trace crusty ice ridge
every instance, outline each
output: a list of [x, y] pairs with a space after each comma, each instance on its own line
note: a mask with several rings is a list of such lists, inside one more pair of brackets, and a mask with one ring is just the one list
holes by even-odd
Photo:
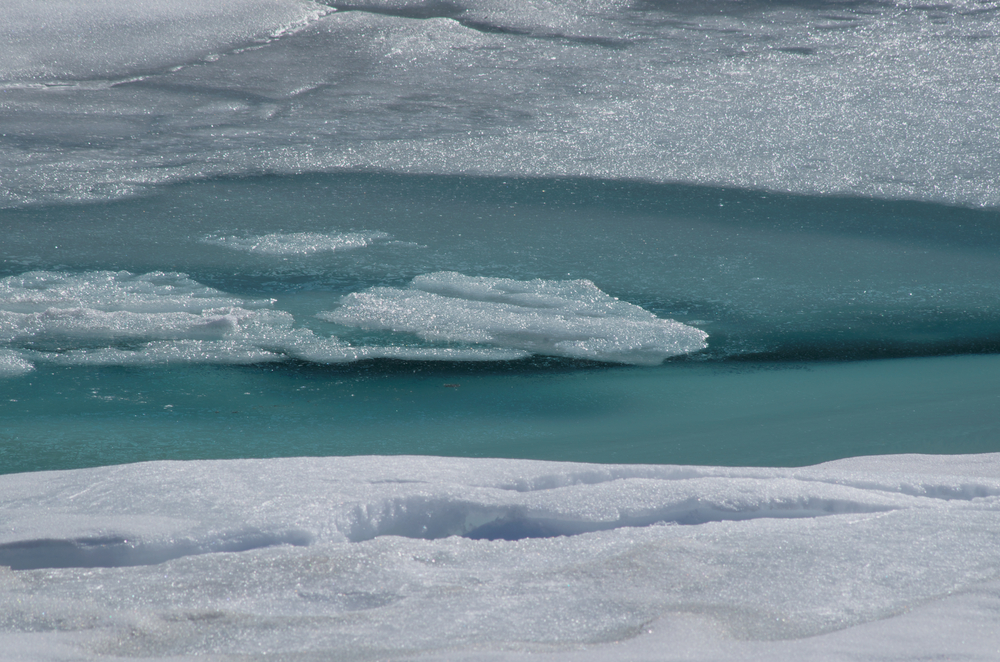
[[453, 272], [440, 272], [415, 277], [408, 288], [377, 287], [343, 297], [341, 308], [319, 315], [328, 321], [364, 328], [414, 333], [427, 340], [495, 345], [534, 353], [613, 362], [654, 365], [668, 357], [705, 349], [708, 333], [670, 319], [661, 319], [639, 307], [609, 296], [588, 280], [551, 281], [545, 280], [520, 281], [503, 278], [471, 277]]
[[[914, 606], [942, 604], [998, 579], [1000, 549], [1000, 454], [974, 456], [902, 456], [853, 459], [804, 468], [737, 468], [586, 464], [423, 457], [370, 457], [168, 462], [0, 476], [0, 563], [24, 569], [0, 573], [0, 642], [32, 633], [38, 645], [71, 638], [72, 649], [53, 659], [261, 654], [326, 656], [332, 659], [408, 659], [419, 654], [504, 660], [637, 637], [640, 649], [648, 627], [699, 626], [682, 659], [741, 659], [713, 648], [740, 639], [766, 653], [769, 646], [798, 647], [788, 641], [866, 624], [877, 631]], [[894, 659], [891, 635], [868, 653], [839, 659]], [[951, 642], [942, 630], [938, 652], [987, 645], [991, 639]], [[995, 622], [998, 615], [980, 611], [974, 616]], [[615, 659], [616, 644], [601, 649]]]

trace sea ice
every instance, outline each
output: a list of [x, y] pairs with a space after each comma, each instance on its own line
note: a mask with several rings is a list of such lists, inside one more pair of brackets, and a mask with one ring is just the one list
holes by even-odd
[[17, 376], [25, 374], [33, 370], [35, 367], [18, 353], [10, 350], [0, 349], [0, 378]]

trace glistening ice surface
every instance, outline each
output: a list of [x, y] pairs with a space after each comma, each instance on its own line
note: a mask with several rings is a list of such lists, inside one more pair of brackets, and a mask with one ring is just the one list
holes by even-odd
[[787, 2], [631, 0], [497, 1], [379, 0], [318, 3], [295, 0], [213, 0], [209, 2], [24, 2], [8, 1], [0, 21], [0, 42], [14, 45], [0, 54], [3, 201], [10, 205], [41, 201], [99, 200], [141, 191], [152, 185], [210, 175], [374, 169], [416, 173], [633, 178], [809, 193], [907, 198], [992, 206], [1000, 202], [995, 182], [999, 150], [996, 61], [1000, 60], [1000, 16], [995, 2], [974, 0], [939, 3], [860, 1]]
[[5, 659], [434, 660], [887, 660], [1000, 658], [997, 495], [1000, 383], [1000, 132], [1000, 6], [995, 2], [667, 0], [268, 0], [0, 2], [0, 348], [0, 645]]

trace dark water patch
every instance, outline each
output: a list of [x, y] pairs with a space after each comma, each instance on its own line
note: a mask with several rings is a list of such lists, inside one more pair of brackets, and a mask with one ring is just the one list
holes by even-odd
[[417, 375], [445, 379], [479, 375], [512, 375], [535, 376], [576, 373], [582, 371], [628, 370], [632, 366], [604, 362], [558, 357], [533, 355], [522, 359], [503, 361], [458, 361], [410, 360], [387, 358], [369, 359], [347, 363], [320, 364], [302, 361], [292, 361], [287, 367], [301, 375], [342, 375], [355, 377], [366, 376], [390, 377], [402, 375]]
[[[5, 275], [18, 272], [27, 263], [50, 269], [60, 257], [72, 259], [74, 268], [150, 268], [158, 260], [142, 259], [140, 229], [148, 234], [149, 243], [160, 244], [162, 258], [173, 258], [177, 239], [199, 240], [210, 233], [252, 232], [254, 227], [292, 230], [301, 225], [336, 226], [340, 231], [359, 230], [375, 223], [389, 211], [408, 216], [415, 224], [433, 219], [430, 213], [461, 205], [473, 212], [516, 214], [518, 205], [525, 205], [524, 211], [538, 211], [530, 206], [545, 202], [557, 226], [559, 210], [580, 214], [612, 211], [625, 221], [631, 216], [687, 217], [695, 224], [704, 219], [734, 229], [768, 228], [780, 231], [906, 239], [938, 246], [1000, 248], [1000, 209], [977, 209], [916, 201], [804, 195], [702, 186], [578, 178], [539, 178], [408, 175], [350, 172], [326, 175], [230, 177], [159, 187], [152, 196], [110, 202], [0, 210], [0, 229], [4, 230], [6, 255], [0, 268]], [[78, 246], [62, 241], [61, 253], [41, 257], [60, 244], [60, 236], [73, 237], [73, 229], [85, 230], [95, 240]], [[290, 208], [296, 211], [296, 219], [288, 216]]]
[[895, 453], [974, 453], [998, 451], [996, 355], [855, 362], [672, 362], [656, 368], [609, 368], [492, 372], [487, 365], [463, 374], [464, 367], [427, 366], [428, 373], [408, 373], [399, 365], [353, 373], [307, 365], [39, 369], [24, 377], [0, 381], [0, 473], [76, 468], [164, 459], [183, 460], [351, 455], [423, 455], [518, 458], [607, 463], [796, 466], [860, 455]]
[[[93, 270], [182, 271], [198, 282], [237, 296], [278, 299], [277, 307], [290, 306], [297, 323], [324, 335], [335, 332], [354, 344], [366, 342], [361, 333], [324, 327], [314, 315], [336, 307], [340, 296], [375, 286], [405, 287], [414, 276], [441, 270], [522, 280], [588, 278], [610, 295], [709, 332], [709, 350], [697, 358], [722, 359], [751, 355], [757, 359], [834, 360], [992, 352], [1000, 335], [1000, 259], [1000, 211], [917, 202], [794, 195], [720, 188], [572, 178], [544, 179], [346, 173], [281, 177], [228, 178], [163, 187], [154, 197], [100, 204], [43, 207], [0, 211], [5, 250], [0, 275], [9, 276], [36, 269], [82, 272]], [[278, 232], [356, 232], [386, 232], [394, 239], [361, 249], [301, 255], [258, 255], [204, 243], [205, 236], [258, 236]]]
[[[182, 272], [233, 297], [270, 298], [300, 326], [361, 345], [427, 345], [414, 336], [345, 331], [315, 317], [346, 294], [378, 286], [404, 287], [416, 275], [441, 271], [518, 279], [587, 279], [612, 296], [708, 332], [708, 350], [650, 369], [546, 357], [496, 362], [438, 362], [383, 359], [326, 365], [297, 361], [247, 366], [154, 364], [130, 367], [59, 367], [39, 359], [33, 372], [0, 381], [0, 473], [154, 460], [307, 455], [418, 454], [638, 463], [793, 465], [882, 452], [980, 452], [996, 450], [995, 379], [982, 373], [1000, 351], [1000, 211], [918, 202], [817, 196], [601, 179], [420, 176], [352, 172], [216, 179], [165, 186], [149, 197], [96, 204], [45, 206], [0, 211], [4, 277], [39, 268], [77, 273], [100, 270]], [[384, 232], [393, 239], [360, 249], [301, 256], [252, 254], [205, 242], [205, 237], [306, 233]], [[61, 345], [42, 333], [19, 344], [58, 352]], [[874, 377], [886, 378], [879, 388], [858, 387]], [[908, 357], [971, 355], [913, 362]], [[956, 368], [946, 385], [938, 385], [947, 366]], [[925, 394], [921, 381], [939, 388]]]

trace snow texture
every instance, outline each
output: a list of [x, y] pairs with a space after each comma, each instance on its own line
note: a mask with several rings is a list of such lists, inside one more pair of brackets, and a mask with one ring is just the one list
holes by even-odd
[[976, 456], [901, 456], [852, 459], [799, 469], [605, 465], [417, 457], [376, 457], [170, 462], [0, 476], [0, 566], [0, 642], [14, 659], [100, 659], [111, 656], [186, 659], [205, 656], [360, 659], [521, 660], [911, 659], [916, 650], [927, 656], [959, 654], [974, 660], [995, 659], [1000, 608], [1000, 454]]

